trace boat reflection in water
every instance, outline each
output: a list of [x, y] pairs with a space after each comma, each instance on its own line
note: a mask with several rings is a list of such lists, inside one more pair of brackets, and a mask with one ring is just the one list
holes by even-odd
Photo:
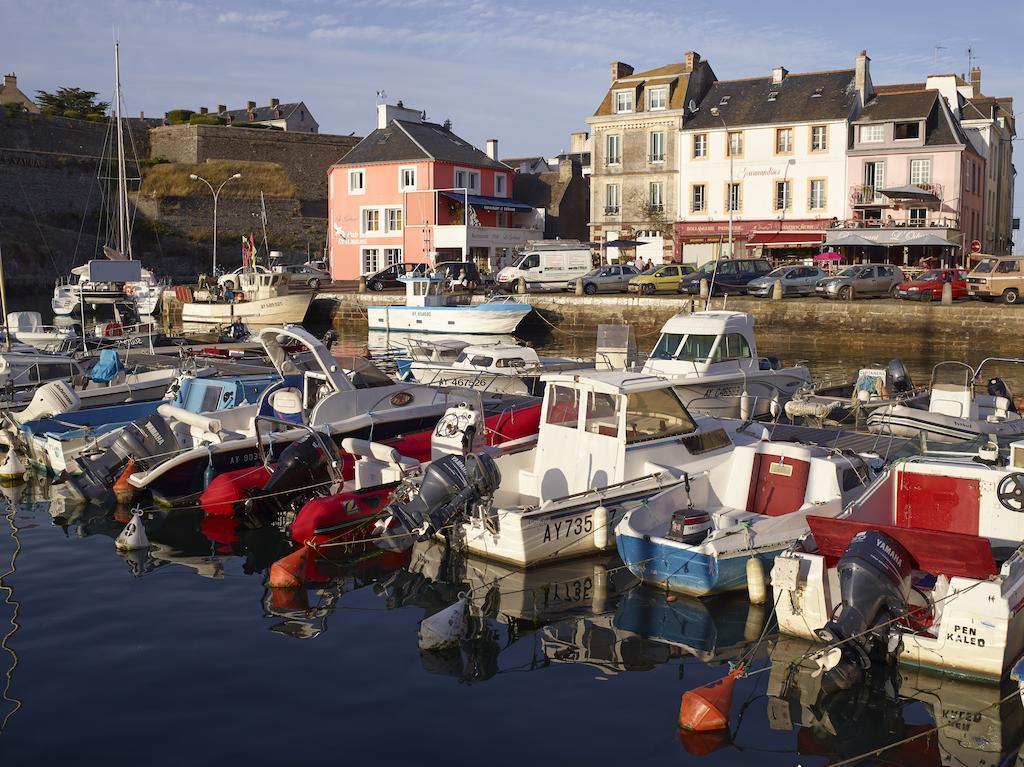
[[884, 748], [875, 758], [881, 763], [917, 765], [999, 765], [1015, 762], [1024, 738], [1024, 708], [1011, 686], [981, 683], [909, 668], [872, 667], [863, 684], [831, 695], [822, 692], [822, 675], [815, 662], [803, 660], [815, 652], [816, 646], [802, 639], [782, 637], [774, 641], [771, 653], [772, 667], [767, 689], [769, 726], [775, 730], [796, 730], [798, 754], [806, 756], [826, 756], [831, 761], [850, 759]]

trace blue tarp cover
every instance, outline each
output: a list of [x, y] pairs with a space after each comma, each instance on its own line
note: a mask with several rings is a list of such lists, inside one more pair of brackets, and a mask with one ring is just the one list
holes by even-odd
[[105, 349], [100, 352], [100, 358], [91, 370], [91, 381], [99, 383], [109, 383], [122, 368], [120, 360], [115, 349]]

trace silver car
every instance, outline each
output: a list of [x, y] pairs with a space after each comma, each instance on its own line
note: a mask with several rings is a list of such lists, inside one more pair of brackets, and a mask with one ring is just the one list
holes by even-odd
[[307, 264], [289, 265], [276, 267], [275, 270], [287, 275], [289, 287], [307, 287], [317, 291], [324, 283], [330, 283], [332, 279], [329, 273], [313, 267]]
[[[595, 268], [582, 277], [584, 292], [589, 295], [599, 292], [627, 292], [629, 280], [641, 273], [632, 265], [625, 264], [623, 265], [608, 265]], [[573, 291], [576, 287], [576, 278], [567, 282], [566, 290]]]
[[905, 279], [903, 273], [898, 267], [888, 264], [862, 264], [848, 267], [835, 276], [819, 280], [815, 287], [816, 294], [823, 297], [845, 299], [849, 298], [852, 290], [854, 298], [868, 295], [897, 297], [898, 287]]
[[779, 267], [768, 274], [750, 281], [747, 286], [747, 291], [750, 296], [767, 297], [771, 295], [776, 281], [782, 282], [783, 296], [801, 296], [814, 294], [817, 282], [826, 276], [822, 270], [814, 266], [791, 265]]

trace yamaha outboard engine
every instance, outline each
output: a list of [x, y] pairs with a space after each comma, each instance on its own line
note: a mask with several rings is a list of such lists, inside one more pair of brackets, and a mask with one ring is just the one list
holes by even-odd
[[[290, 524], [291, 518], [307, 501], [326, 493], [331, 477], [331, 464], [339, 458], [334, 442], [328, 438], [321, 439], [312, 433], [290, 444], [282, 451], [272, 474], [262, 488], [252, 489], [250, 498], [245, 505], [245, 511], [253, 521], [272, 521], [280, 525]], [[330, 453], [325, 453], [324, 446], [325, 442]]]
[[893, 394], [907, 393], [913, 390], [913, 384], [908, 371], [902, 360], [898, 358], [893, 358], [888, 364], [886, 368], [890, 391]]
[[475, 502], [493, 494], [500, 484], [500, 473], [493, 459], [487, 454], [471, 454], [464, 458], [458, 455], [446, 455], [432, 462], [425, 473], [416, 496], [406, 503], [392, 503], [385, 509], [395, 522], [387, 531], [388, 537], [409, 533], [417, 535], [419, 540], [426, 540], [438, 531], [446, 528], [454, 517]]
[[828, 623], [816, 632], [819, 639], [828, 644], [836, 644], [841, 654], [826, 672], [822, 688], [847, 689], [860, 679], [862, 672], [874, 660], [890, 661], [899, 643], [899, 631], [892, 620], [907, 614], [911, 587], [912, 556], [900, 543], [886, 534], [869, 529], [854, 536], [838, 564], [841, 603]]
[[1007, 409], [1011, 412], [1017, 412], [1017, 410], [1012, 393], [1009, 387], [1003, 379], [998, 377], [993, 377], [987, 381], [987, 393], [991, 396], [1005, 398], [1009, 404]]

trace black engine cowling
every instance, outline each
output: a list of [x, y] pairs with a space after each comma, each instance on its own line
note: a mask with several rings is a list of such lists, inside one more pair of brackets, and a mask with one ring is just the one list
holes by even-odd
[[1009, 387], [1003, 379], [998, 377], [993, 377], [987, 381], [987, 392], [990, 396], [997, 397], [1002, 397], [1008, 400], [1009, 404], [1009, 410], [1012, 412], [1017, 412], [1017, 410], [1012, 393]]
[[289, 444], [281, 453], [270, 477], [261, 489], [254, 490], [246, 505], [247, 512], [255, 519], [263, 521], [273, 519], [284, 525], [289, 521], [283, 518], [292, 511], [296, 511], [310, 499], [327, 492], [331, 476], [330, 466], [338, 457], [334, 443], [328, 439], [323, 440], [311, 434]]
[[913, 390], [913, 384], [908, 371], [902, 360], [898, 358], [894, 358], [887, 364], [887, 371], [891, 393], [897, 394], [909, 392]]
[[875, 659], [889, 660], [894, 647], [889, 639], [898, 639], [898, 630], [892, 620], [907, 614], [911, 590], [912, 556], [898, 541], [880, 531], [866, 530], [854, 536], [838, 564], [841, 602], [830, 621], [815, 633], [824, 642], [837, 645], [843, 654], [839, 662], [826, 673], [826, 680], [837, 689], [846, 689], [860, 679], [861, 671]]

